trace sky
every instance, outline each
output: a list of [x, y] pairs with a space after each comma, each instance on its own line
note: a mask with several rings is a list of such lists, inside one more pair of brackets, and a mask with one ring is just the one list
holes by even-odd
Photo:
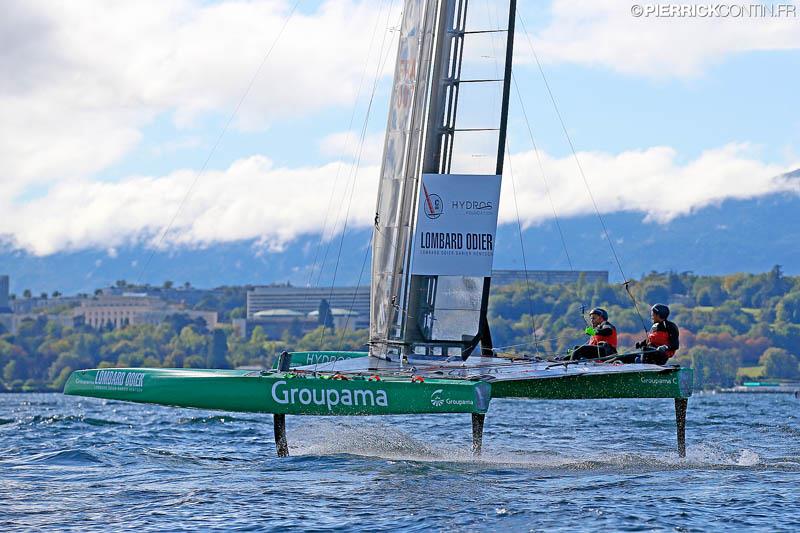
[[[0, 25], [0, 173], [0, 247], [40, 256], [91, 249], [108, 250], [139, 244], [157, 248], [203, 247], [250, 238], [275, 251], [304, 236], [371, 226], [402, 4], [401, 0], [100, 1], [9, 0]], [[800, 194], [800, 183], [780, 175], [800, 167], [800, 5], [781, 2], [781, 16], [665, 16], [633, 15], [638, 7], [658, 7], [659, 3], [618, 0], [519, 0], [514, 68], [518, 90], [512, 90], [506, 170], [501, 201], [500, 220], [530, 227], [558, 216], [569, 217], [593, 212], [592, 197], [602, 213], [636, 212], [645, 224], [662, 224], [727, 199], [755, 198], [775, 193]], [[495, 10], [494, 1], [470, 0], [471, 9]], [[549, 85], [569, 136], [565, 135], [544, 81]], [[570, 140], [587, 180], [580, 176]]]

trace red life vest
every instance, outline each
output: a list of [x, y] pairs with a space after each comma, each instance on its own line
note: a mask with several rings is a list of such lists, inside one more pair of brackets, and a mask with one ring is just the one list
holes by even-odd
[[[648, 344], [656, 349], [660, 346], [669, 346], [670, 343], [669, 334], [666, 330], [661, 330], [655, 331], [651, 330], [648, 334]], [[667, 357], [671, 357], [675, 354], [675, 350], [667, 350], [666, 353]]]
[[601, 342], [606, 342], [616, 350], [618, 342], [617, 337], [616, 327], [606, 321], [601, 327], [605, 325], [610, 326], [612, 330], [612, 334], [609, 336], [600, 336], [596, 334], [590, 337], [588, 344], [593, 346], [597, 346]]

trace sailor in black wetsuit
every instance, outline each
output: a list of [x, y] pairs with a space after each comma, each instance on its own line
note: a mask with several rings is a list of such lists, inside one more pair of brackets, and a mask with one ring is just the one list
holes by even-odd
[[653, 324], [646, 340], [636, 343], [636, 348], [642, 348], [642, 354], [632, 354], [621, 358], [624, 363], [645, 363], [663, 365], [672, 357], [679, 348], [679, 329], [675, 323], [667, 320], [670, 313], [669, 307], [663, 304], [656, 304], [651, 308], [651, 312]]
[[575, 348], [569, 359], [594, 359], [603, 357], [617, 353], [617, 332], [615, 326], [608, 321], [608, 314], [606, 310], [601, 308], [594, 308], [590, 312], [591, 327], [587, 328], [587, 333], [591, 335], [589, 341], [584, 345]]

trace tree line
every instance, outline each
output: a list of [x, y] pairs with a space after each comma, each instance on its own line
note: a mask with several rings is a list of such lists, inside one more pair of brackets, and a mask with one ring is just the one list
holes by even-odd
[[618, 328], [620, 352], [634, 349], [635, 342], [643, 339], [650, 324], [650, 306], [656, 303], [667, 303], [671, 309], [670, 319], [678, 324], [681, 331], [681, 348], [673, 361], [695, 368], [695, 388], [729, 387], [740, 381], [751, 379], [799, 379], [798, 357], [800, 349], [800, 277], [785, 276], [778, 265], [768, 272], [760, 274], [734, 274], [722, 276], [702, 276], [687, 272], [651, 273], [628, 285], [578, 282], [564, 285], [550, 285], [534, 282], [494, 288], [490, 299], [490, 322], [494, 343], [502, 351], [534, 353], [551, 356], [563, 353], [584, 339], [586, 313], [594, 306], [607, 308], [612, 323]]
[[[583, 278], [574, 283], [553, 285], [535, 282], [493, 287], [489, 307], [490, 324], [495, 346], [499, 352], [538, 354], [547, 358], [567, 352], [572, 346], [585, 342], [586, 313], [594, 306], [606, 307], [619, 332], [620, 351], [632, 350], [635, 342], [642, 339], [649, 324], [649, 306], [658, 302], [670, 304], [671, 318], [681, 329], [681, 347], [674, 361], [695, 368], [695, 388], [730, 387], [739, 379], [799, 379], [800, 371], [798, 340], [800, 336], [800, 277], [785, 276], [778, 265], [767, 273], [702, 276], [689, 273], [651, 273], [628, 285], [585, 282]], [[259, 326], [244, 339], [227, 324], [209, 331], [202, 319], [190, 320], [185, 314], [170, 315], [159, 325], [130, 325], [116, 329], [107, 327], [97, 330], [85, 325], [63, 326], [42, 316], [22, 323], [15, 335], [0, 329], [0, 391], [60, 390], [70, 373], [76, 369], [102, 367], [140, 367], [233, 368], [243, 366], [271, 367], [277, 355], [284, 350], [366, 350], [368, 330], [336, 330], [329, 323], [301, 336], [291, 327], [279, 338], [269, 338]], [[217, 311], [227, 318], [244, 315], [244, 308], [236, 297], [244, 292], [231, 289], [231, 297], [206, 297], [193, 307]]]

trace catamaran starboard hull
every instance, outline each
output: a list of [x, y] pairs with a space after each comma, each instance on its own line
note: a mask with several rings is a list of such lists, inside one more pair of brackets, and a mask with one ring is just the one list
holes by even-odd
[[500, 380], [492, 383], [492, 393], [495, 398], [579, 399], [649, 398], [688, 398], [692, 392], [692, 369], [682, 368], [666, 368], [660, 372], [640, 371], [605, 373], [593, 373], [577, 374], [545, 379]]
[[[464, 380], [481, 380], [491, 383], [493, 398], [572, 399], [653, 398], [688, 398], [692, 395], [693, 369], [649, 364], [613, 364], [589, 362], [556, 363], [543, 361], [514, 361], [493, 357], [471, 357], [466, 360], [446, 361], [441, 360], [413, 361], [405, 365], [372, 357], [351, 357], [323, 363], [295, 367], [297, 371], [324, 372], [338, 372], [348, 375], [359, 375], [370, 372], [385, 373], [413, 372], [426, 378]], [[304, 360], [300, 352], [292, 355], [292, 362]]]

